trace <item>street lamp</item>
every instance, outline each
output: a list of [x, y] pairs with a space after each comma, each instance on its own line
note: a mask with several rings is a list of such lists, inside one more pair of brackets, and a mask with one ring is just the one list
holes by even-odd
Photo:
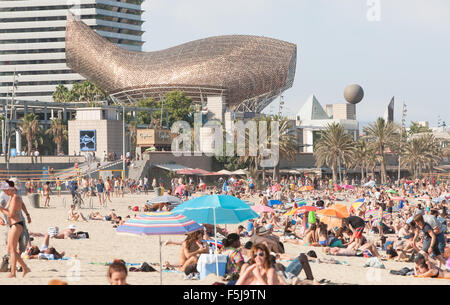
[[401, 165], [401, 159], [402, 147], [403, 131], [405, 127], [406, 115], [407, 111], [406, 106], [407, 106], [403, 101], [402, 116], [401, 123], [400, 142], [399, 152], [398, 165], [398, 179], [397, 183], [399, 187], [400, 185]]
[[5, 125], [5, 129], [7, 129], [7, 134], [8, 140], [6, 153], [6, 157], [7, 173], [9, 177], [9, 169], [10, 153], [11, 133], [12, 133], [11, 128], [11, 122], [13, 118], [14, 101], [15, 99], [16, 92], [18, 81], [18, 80], [21, 75], [19, 74], [16, 75], [16, 71], [14, 71], [13, 78], [12, 93], [11, 97], [10, 114], [10, 119], [8, 122], [8, 118], [7, 109], [6, 112]]

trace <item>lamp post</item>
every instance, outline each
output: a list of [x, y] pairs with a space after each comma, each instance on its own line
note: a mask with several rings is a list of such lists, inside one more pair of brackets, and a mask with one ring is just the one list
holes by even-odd
[[10, 153], [11, 133], [12, 133], [11, 126], [11, 122], [13, 118], [13, 113], [15, 96], [16, 92], [18, 78], [20, 77], [20, 73], [16, 75], [16, 71], [14, 71], [13, 78], [13, 82], [11, 99], [10, 112], [10, 119], [8, 122], [8, 118], [7, 109], [6, 112], [5, 124], [5, 128], [7, 131], [7, 138], [8, 140], [6, 152], [6, 159], [7, 173], [9, 177], [9, 169]]
[[397, 183], [399, 187], [400, 185], [401, 165], [401, 158], [402, 146], [403, 132], [405, 123], [405, 119], [407, 110], [406, 107], [406, 105], [403, 101], [402, 116], [401, 124], [400, 141], [399, 155], [398, 162], [398, 179]]
[[122, 103], [122, 107], [123, 127], [123, 161], [122, 159], [123, 166], [123, 170], [122, 179], [124, 179], [126, 174], [126, 158], [125, 153], [126, 155], [125, 140], [125, 131], [126, 127], [125, 116], [125, 107]]

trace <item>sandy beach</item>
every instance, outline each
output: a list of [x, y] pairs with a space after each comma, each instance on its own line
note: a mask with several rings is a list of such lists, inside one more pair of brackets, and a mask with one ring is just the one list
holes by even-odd
[[[0, 285], [17, 284], [47, 284], [50, 279], [57, 278], [66, 281], [70, 284], [88, 284], [99, 285], [108, 284], [106, 276], [107, 267], [103, 264], [119, 258], [129, 263], [139, 264], [146, 262], [158, 270], [159, 257], [158, 236], [130, 236], [117, 234], [111, 223], [107, 221], [94, 220], [75, 222], [66, 220], [71, 199], [71, 195], [63, 195], [59, 198], [53, 195], [50, 204], [51, 208], [32, 208], [27, 197], [23, 200], [31, 213], [32, 223], [27, 225], [30, 232], [46, 233], [49, 227], [57, 226], [62, 230], [74, 223], [77, 227], [77, 231], [88, 231], [90, 239], [73, 240], [67, 239], [62, 240], [51, 239], [49, 244], [59, 251], [65, 251], [69, 260], [50, 261], [42, 260], [25, 260], [32, 271], [24, 279], [19, 272], [17, 279], [7, 279], [8, 273], [0, 273]], [[404, 285], [412, 284], [425, 285], [441, 284], [450, 285], [450, 280], [440, 279], [426, 279], [395, 275], [390, 274], [389, 270], [399, 270], [405, 267], [413, 268], [413, 263], [385, 261], [386, 269], [364, 268], [367, 258], [357, 257], [334, 257], [340, 261], [345, 261], [349, 265], [338, 265], [311, 263], [312, 270], [315, 278], [319, 280], [324, 278], [336, 284], [351, 284], [374, 285], [381, 284]], [[88, 215], [91, 211], [100, 211], [102, 215], [109, 214], [113, 208], [116, 214], [123, 217], [137, 213], [128, 210], [129, 205], [143, 206], [146, 200], [155, 197], [151, 191], [148, 195], [127, 195], [123, 198], [112, 197], [113, 203], [109, 203], [107, 208], [100, 208], [96, 197], [94, 201], [94, 209], [84, 208], [80, 210], [84, 215]], [[184, 280], [184, 274], [175, 272], [163, 272], [163, 285], [209, 285], [219, 279], [212, 275], [203, 280]], [[130, 285], [159, 285], [160, 276], [159, 272], [140, 273], [130, 272], [127, 280]], [[321, 248], [306, 247], [285, 243], [286, 253], [293, 256], [314, 249], [319, 258], [326, 257]], [[163, 261], [168, 261], [175, 265], [178, 261], [179, 246], [170, 245], [162, 247]], [[5, 236], [6, 227], [0, 227], [0, 233], [1, 255], [6, 254]], [[162, 240], [184, 241], [184, 236], [163, 236]], [[43, 242], [44, 238], [35, 236], [33, 244], [40, 247]], [[231, 230], [235, 229], [235, 225], [228, 225], [226, 229]], [[247, 238], [243, 238], [241, 242], [246, 242]], [[299, 278], [305, 278], [304, 272]], [[288, 261], [282, 263], [288, 266]]]

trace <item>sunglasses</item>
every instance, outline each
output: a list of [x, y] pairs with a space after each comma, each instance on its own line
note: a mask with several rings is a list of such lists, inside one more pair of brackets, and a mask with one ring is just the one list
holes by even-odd
[[255, 258], [259, 255], [260, 257], [264, 257], [266, 255], [262, 252], [260, 252], [258, 253], [253, 255], [254, 259]]

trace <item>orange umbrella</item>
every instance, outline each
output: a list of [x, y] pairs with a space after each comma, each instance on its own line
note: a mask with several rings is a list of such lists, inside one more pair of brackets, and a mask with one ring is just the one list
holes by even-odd
[[307, 191], [314, 190], [314, 187], [312, 186], [304, 186], [299, 189], [301, 191]]
[[323, 210], [317, 211], [317, 214], [325, 216], [336, 217], [341, 218], [345, 218], [349, 216], [349, 213], [346, 206], [342, 205], [335, 204], [329, 208]]

